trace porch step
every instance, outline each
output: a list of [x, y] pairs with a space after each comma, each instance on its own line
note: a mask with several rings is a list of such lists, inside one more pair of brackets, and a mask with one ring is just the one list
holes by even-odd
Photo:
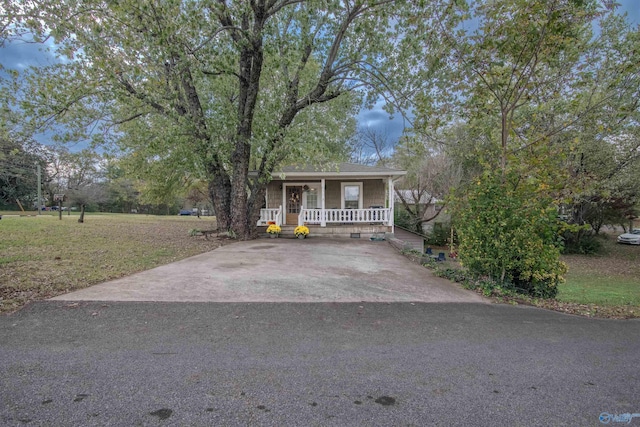
[[[359, 225], [327, 225], [325, 228], [318, 225], [308, 225], [310, 232], [310, 237], [324, 237], [357, 238], [369, 240], [372, 236], [378, 240], [383, 235], [388, 235], [391, 231], [391, 227], [383, 225], [374, 225], [363, 224]], [[292, 225], [281, 225], [281, 237], [293, 237], [296, 226]], [[266, 233], [266, 226], [257, 226], [258, 232], [263, 235]]]
[[294, 231], [296, 227], [297, 226], [287, 225], [282, 225], [281, 228], [282, 232], [281, 233], [282, 236], [294, 236]]

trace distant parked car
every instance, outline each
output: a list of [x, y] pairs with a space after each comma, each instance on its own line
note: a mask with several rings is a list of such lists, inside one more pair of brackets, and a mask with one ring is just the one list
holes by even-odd
[[192, 215], [192, 211], [190, 210], [182, 209], [179, 211], [179, 215], [182, 216], [188, 216]]
[[634, 229], [628, 233], [623, 234], [619, 236], [618, 235], [617, 242], [620, 243], [638, 245], [640, 245], [640, 228], [636, 229]]

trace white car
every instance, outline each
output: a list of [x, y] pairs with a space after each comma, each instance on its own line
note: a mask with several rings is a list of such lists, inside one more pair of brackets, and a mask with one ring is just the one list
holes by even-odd
[[632, 244], [636, 245], [640, 245], [640, 228], [636, 229], [634, 229], [628, 233], [623, 234], [619, 236], [618, 235], [617, 242], [619, 243]]

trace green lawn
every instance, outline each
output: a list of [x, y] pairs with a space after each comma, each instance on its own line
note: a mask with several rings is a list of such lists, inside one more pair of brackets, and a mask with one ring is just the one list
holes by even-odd
[[575, 271], [567, 275], [567, 282], [560, 286], [557, 299], [562, 302], [572, 302], [582, 304], [611, 305], [629, 305], [640, 306], [640, 279], [634, 279], [632, 278], [589, 274]]
[[[640, 317], [640, 246], [620, 245], [616, 243], [616, 236], [622, 232], [611, 231], [600, 236], [603, 252], [597, 255], [565, 255], [561, 258], [568, 266], [569, 270], [565, 276], [566, 282], [560, 285], [556, 300], [541, 300], [531, 299], [531, 303], [538, 306], [570, 313], [592, 316], [613, 317]], [[449, 261], [437, 264], [440, 269], [457, 269], [462, 268], [459, 263]], [[447, 250], [445, 247], [437, 250]]]
[[620, 233], [609, 233], [602, 236], [603, 253], [599, 255], [571, 255], [563, 256], [563, 260], [569, 265], [569, 271], [565, 277], [567, 282], [559, 287], [558, 301], [582, 304], [592, 304], [606, 306], [617, 306], [628, 305], [640, 307], [640, 246], [620, 245], [615, 242], [615, 236]]
[[[0, 212], [4, 216], [0, 223], [0, 312], [12, 311], [31, 301], [50, 297], [171, 262], [216, 248], [223, 242], [216, 240], [207, 241], [201, 237], [189, 237], [189, 231], [193, 229], [211, 229], [216, 227], [214, 217], [192, 217], [86, 213], [85, 224], [77, 223], [78, 212], [63, 212], [62, 220], [58, 219], [58, 212], [47, 212], [40, 216], [28, 211], [28, 216], [19, 216], [20, 212]], [[560, 286], [557, 300], [561, 303], [592, 305], [615, 308], [622, 307], [640, 314], [640, 246], [616, 245], [614, 233], [603, 238], [604, 253], [598, 256], [568, 255], [562, 257], [569, 267], [565, 283]]]
[[211, 229], [216, 227], [215, 217], [193, 217], [137, 215], [133, 214], [99, 214], [87, 213], [83, 224], [77, 223], [78, 213], [73, 211], [69, 217], [65, 211], [60, 221], [56, 212], [48, 212], [41, 216], [12, 216], [2, 213], [3, 217], [0, 221], [0, 312], [12, 311], [33, 300], [43, 299], [171, 262], [214, 249], [220, 245], [221, 241], [188, 236], [191, 229]]

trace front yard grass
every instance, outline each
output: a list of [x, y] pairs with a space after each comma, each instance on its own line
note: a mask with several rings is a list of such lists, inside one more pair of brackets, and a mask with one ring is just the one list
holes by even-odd
[[[225, 243], [224, 239], [206, 239], [188, 236], [191, 229], [215, 229], [215, 217], [201, 217], [155, 216], [139, 214], [101, 214], [87, 213], [84, 224], [77, 223], [78, 212], [64, 213], [60, 222], [57, 212], [45, 212], [40, 217], [28, 211], [29, 216], [17, 216], [17, 213], [0, 212], [4, 216], [0, 222], [0, 313], [15, 311], [30, 301], [44, 299], [175, 261], [214, 249]], [[614, 234], [606, 234], [602, 237], [603, 251], [602, 255], [566, 255], [561, 258], [570, 266], [565, 283], [560, 285], [557, 300], [494, 297], [499, 301], [526, 303], [565, 312], [590, 316], [609, 317], [640, 317], [640, 246], [617, 245]], [[460, 269], [460, 263], [448, 260], [435, 266], [440, 269]]]
[[584, 310], [611, 312], [613, 317], [640, 317], [640, 246], [622, 245], [616, 243], [616, 237], [617, 233], [609, 232], [601, 234], [602, 253], [597, 255], [565, 255], [561, 259], [568, 264], [569, 270], [565, 277], [566, 283], [560, 285], [557, 300], [561, 303], [576, 304], [585, 306]]
[[560, 286], [557, 299], [562, 302], [573, 302], [583, 304], [610, 305], [631, 305], [640, 307], [640, 280], [636, 279], [617, 276], [596, 275], [575, 271], [568, 274], [567, 282]]
[[[599, 238], [602, 244], [602, 253], [595, 255], [563, 255], [561, 259], [568, 265], [569, 271], [565, 276], [566, 282], [559, 285], [557, 299], [537, 299], [524, 296], [500, 295], [492, 295], [493, 301], [501, 302], [527, 304], [568, 313], [596, 317], [623, 318], [640, 318], [640, 246], [620, 245], [616, 243], [616, 236], [622, 232], [609, 232], [602, 234]], [[465, 270], [458, 262], [448, 260], [443, 263], [435, 263], [436, 274], [452, 277], [452, 270]], [[438, 251], [448, 252], [447, 248], [437, 248]]]
[[11, 312], [34, 300], [41, 300], [172, 262], [217, 248], [224, 243], [224, 239], [206, 239], [188, 236], [191, 229], [211, 229], [216, 227], [215, 217], [200, 217], [157, 216], [138, 214], [97, 214], [87, 213], [83, 224], [77, 223], [78, 213], [73, 211], [69, 217], [65, 211], [60, 221], [57, 212], [47, 212], [40, 216], [12, 216], [3, 211], [3, 217], [0, 221], [0, 312]]

